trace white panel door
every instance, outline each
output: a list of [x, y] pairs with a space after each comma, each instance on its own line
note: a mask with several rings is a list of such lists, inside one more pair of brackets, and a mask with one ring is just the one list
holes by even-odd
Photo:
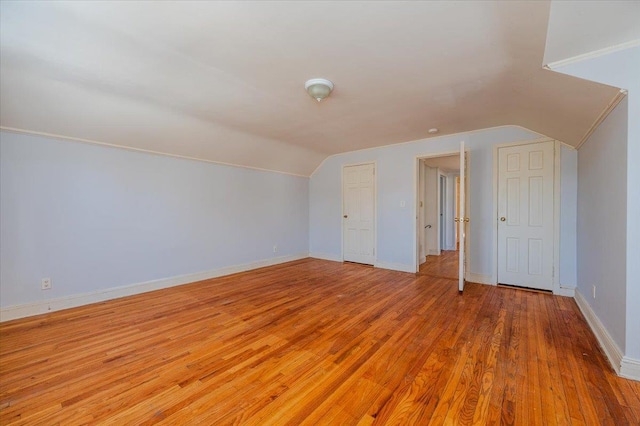
[[467, 162], [464, 141], [461, 141], [460, 150], [460, 169], [459, 202], [459, 208], [458, 215], [460, 216], [455, 219], [458, 223], [459, 229], [459, 291], [463, 292], [465, 284], [466, 263], [466, 230], [469, 219], [466, 215], [468, 189], [467, 184], [468, 180], [466, 176], [467, 174]]
[[499, 177], [498, 182], [498, 283], [548, 290], [553, 289], [553, 262], [554, 244], [553, 237], [554, 223], [554, 141], [500, 148], [498, 152]]
[[375, 260], [374, 246], [375, 242], [375, 187], [374, 164], [362, 164], [364, 165], [348, 166], [343, 168], [343, 260], [373, 265]]

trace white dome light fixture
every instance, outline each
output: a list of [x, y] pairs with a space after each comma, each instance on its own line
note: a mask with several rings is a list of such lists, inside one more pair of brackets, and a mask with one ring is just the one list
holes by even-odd
[[332, 82], [326, 79], [318, 78], [308, 80], [305, 84], [305, 89], [311, 97], [315, 99], [319, 102], [329, 96], [332, 91], [334, 86]]

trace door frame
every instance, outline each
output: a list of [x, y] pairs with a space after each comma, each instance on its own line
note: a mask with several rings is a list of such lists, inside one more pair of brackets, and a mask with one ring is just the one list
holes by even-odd
[[445, 226], [448, 233], [450, 230], [450, 236], [452, 243], [451, 245], [447, 245], [447, 250], [457, 250], [457, 236], [458, 230], [455, 224], [454, 218], [458, 217], [456, 201], [457, 200], [456, 187], [456, 182], [459, 177], [459, 173], [452, 172], [446, 174], [447, 178], [447, 191], [449, 198], [447, 201], [447, 207], [450, 207], [452, 213], [445, 219]]
[[[440, 178], [442, 174], [441, 169], [428, 166], [424, 164], [419, 166], [421, 170], [426, 172], [426, 168], [434, 170], [435, 178], [434, 182], [435, 184], [435, 216], [432, 221], [431, 228], [430, 228], [436, 235], [436, 243], [435, 247], [428, 248], [426, 238], [425, 232], [427, 221], [424, 221], [426, 215], [425, 211], [419, 211], [420, 217], [418, 220], [418, 239], [423, 238], [425, 261], [428, 256], [440, 256], [441, 254], [440, 236], [441, 228], [439, 213], [441, 208], [441, 195]], [[418, 183], [423, 186], [419, 190], [419, 198], [424, 197], [425, 204], [424, 206], [426, 209], [427, 201], [425, 195], [427, 191], [427, 187], [425, 184], [427, 180], [426, 173], [423, 173], [422, 179], [424, 179]], [[423, 264], [423, 259], [419, 256], [419, 261]], [[418, 247], [420, 245], [418, 240]]]
[[[419, 272], [420, 263], [419, 260], [419, 237], [418, 232], [420, 232], [418, 224], [420, 214], [419, 199], [419, 193], [421, 186], [419, 180], [419, 170], [420, 164], [423, 159], [433, 158], [456, 155], [460, 155], [460, 150], [454, 151], [446, 151], [434, 153], [433, 152], [429, 153], [421, 154], [414, 156], [414, 171], [413, 169], [414, 177], [413, 181], [414, 187], [414, 209], [413, 232], [413, 268], [416, 273]], [[468, 153], [468, 148], [464, 151]]]
[[373, 206], [374, 210], [373, 239], [373, 244], [374, 268], [377, 264], [377, 258], [378, 254], [377, 245], [377, 230], [378, 220], [377, 197], [377, 184], [378, 170], [377, 161], [365, 161], [363, 162], [343, 164], [341, 168], [341, 209], [340, 213], [341, 233], [340, 261], [344, 263], [344, 229], [345, 227], [343, 218], [344, 212], [344, 170], [346, 167], [357, 166], [372, 164], [374, 172], [373, 181], [374, 189]]
[[552, 141], [554, 142], [554, 178], [553, 186], [554, 190], [553, 197], [553, 253], [552, 276], [552, 290], [553, 294], [573, 297], [575, 288], [561, 288], [559, 279], [560, 273], [560, 235], [561, 175], [561, 142], [548, 137], [538, 138], [539, 139], [498, 144], [494, 145], [493, 150], [493, 214], [494, 218], [493, 223], [493, 242], [492, 247], [494, 263], [493, 261], [492, 282], [494, 286], [498, 284], [498, 186], [499, 175], [498, 158], [499, 149], [507, 147], [526, 145]]
[[438, 239], [438, 253], [440, 256], [442, 251], [446, 250], [446, 239], [447, 223], [446, 219], [447, 195], [447, 175], [440, 170], [438, 170]]

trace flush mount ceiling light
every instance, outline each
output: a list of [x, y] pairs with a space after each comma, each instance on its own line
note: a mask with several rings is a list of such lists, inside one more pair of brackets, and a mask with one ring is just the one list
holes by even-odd
[[432, 128], [428, 130], [429, 135], [430, 134], [434, 134], [439, 132], [439, 129], [437, 128]]
[[330, 80], [319, 78], [308, 80], [305, 84], [305, 88], [309, 95], [315, 99], [319, 102], [329, 96], [333, 89], [333, 84]]

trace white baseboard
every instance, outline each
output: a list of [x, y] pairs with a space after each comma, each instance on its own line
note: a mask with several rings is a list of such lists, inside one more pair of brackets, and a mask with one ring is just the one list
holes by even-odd
[[[416, 272], [413, 266], [404, 264], [388, 262], [380, 261], [376, 261], [373, 266], [377, 268], [406, 272], [414, 273]], [[308, 257], [319, 259], [327, 260], [332, 261], [343, 262], [343, 259], [338, 255], [326, 253], [311, 252]]]
[[0, 308], [0, 322], [42, 314], [104, 301], [166, 288], [218, 277], [301, 259], [309, 257], [307, 253], [283, 256], [237, 265], [230, 266], [207, 271], [155, 280], [80, 294], [26, 304]]
[[441, 255], [441, 251], [437, 249], [428, 249], [427, 255], [433, 255], [437, 256]]
[[493, 285], [495, 286], [496, 284], [491, 275], [486, 275], [468, 272], [467, 272], [465, 277], [466, 281], [476, 283], [484, 284], [489, 285]]
[[332, 261], [341, 262], [343, 261], [341, 255], [332, 254], [330, 253], [313, 252], [309, 254], [309, 257], [319, 259]]
[[389, 262], [380, 261], [376, 261], [373, 267], [384, 269], [399, 271], [401, 272], [416, 273], [415, 266], [411, 265]]
[[619, 375], [625, 378], [631, 379], [633, 380], [640, 381], [640, 359], [636, 359], [624, 356], [621, 362], [621, 366]]
[[556, 295], [575, 298], [576, 291], [576, 287], [559, 287], [559, 289], [558, 290], [554, 290], [553, 294]]
[[600, 320], [597, 316], [584, 296], [579, 291], [575, 291], [575, 300], [577, 304], [598, 341], [605, 354], [616, 373], [620, 374], [620, 368], [623, 357], [622, 351], [612, 338]]

